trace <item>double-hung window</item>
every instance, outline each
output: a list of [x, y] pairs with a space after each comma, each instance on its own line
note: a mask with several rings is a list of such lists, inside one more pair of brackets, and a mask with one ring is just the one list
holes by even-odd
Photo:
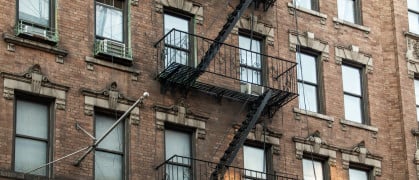
[[299, 108], [314, 112], [319, 112], [318, 103], [318, 86], [317, 67], [316, 56], [304, 53], [296, 53], [297, 63], [298, 63], [297, 70], [298, 89], [299, 95]]
[[165, 39], [165, 67], [169, 66], [170, 64], [174, 62], [186, 65], [190, 63], [189, 59], [190, 59], [190, 44], [189, 36], [190, 22], [190, 18], [186, 16], [179, 15], [177, 16], [173, 14], [165, 12], [164, 17], [164, 33], [169, 35]]
[[169, 160], [166, 169], [166, 173], [169, 179], [181, 179], [183, 180], [194, 179], [190, 176], [192, 175], [191, 170], [191, 159], [192, 155], [191, 138], [191, 134], [189, 133], [178, 131], [166, 129], [165, 132], [165, 154], [166, 160]]
[[[128, 37], [127, 9], [127, 0], [96, 0], [95, 3], [96, 18], [95, 19], [95, 55], [104, 57], [105, 58], [114, 57], [117, 59], [121, 58], [127, 60], [131, 60], [132, 58], [131, 49], [129, 48]], [[125, 63], [127, 61], [119, 61]]]
[[21, 34], [28, 34], [32, 37], [36, 37], [52, 41], [57, 41], [56, 33], [54, 28], [55, 24], [55, 0], [18, 0], [17, 7], [18, 5], [18, 14], [17, 25], [16, 30], [18, 35]]
[[[45, 102], [31, 101], [24, 99], [16, 99], [15, 120], [15, 130], [14, 153], [14, 170], [18, 172], [23, 172], [25, 173], [41, 166], [45, 164], [49, 161], [50, 151], [50, 104]], [[31, 172], [31, 174], [46, 176], [49, 176], [50, 166], [46, 166], [35, 171]]]
[[409, 27], [409, 31], [416, 34], [419, 34], [419, 1], [417, 0], [407, 0], [408, 10], [408, 15]]
[[324, 174], [323, 162], [313, 159], [307, 158], [303, 158], [302, 163], [303, 161], [303, 179], [306, 180], [324, 180], [325, 175]]
[[356, 122], [365, 124], [364, 110], [363, 79], [362, 73], [362, 69], [357, 67], [343, 64], [342, 67], [342, 75], [343, 83], [344, 99], [345, 119]]
[[266, 174], [267, 166], [266, 168], [267, 162], [266, 155], [264, 149], [244, 145], [243, 148], [243, 154], [244, 166], [245, 170], [244, 175], [247, 179], [266, 179]]
[[315, 11], [319, 11], [319, 4], [318, 0], [293, 0], [294, 4], [298, 7], [303, 7], [301, 8], [309, 9]]
[[338, 10], [338, 18], [343, 20], [349, 22], [362, 25], [361, 6], [361, 0], [337, 0]]
[[240, 35], [239, 37], [240, 59], [240, 80], [245, 83], [249, 83], [258, 85], [262, 85], [262, 66], [261, 45], [261, 41], [256, 39], [252, 39], [248, 37]]
[[[99, 143], [95, 150], [94, 167], [95, 165], [94, 171], [95, 179], [105, 180], [106, 179], [113, 180], [124, 179], [124, 142], [125, 144], [124, 122], [121, 122], [107, 135], [101, 143]], [[102, 114], [96, 113], [95, 116], [95, 137], [101, 137], [116, 121], [117, 117], [114, 117]]]

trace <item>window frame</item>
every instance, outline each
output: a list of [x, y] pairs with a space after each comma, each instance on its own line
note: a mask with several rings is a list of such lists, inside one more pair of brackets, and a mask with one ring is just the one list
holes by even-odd
[[[260, 84], [257, 84], [249, 82], [245, 82], [246, 84], [250, 84], [258, 86], [266, 86], [268, 81], [266, 71], [267, 73], [266, 66], [267, 66], [265, 60], [266, 58], [264, 54], [265, 54], [266, 50], [265, 41], [266, 43], [266, 37], [256, 32], [253, 32], [253, 33], [249, 30], [244, 29], [240, 29], [238, 33], [238, 41], [239, 57], [238, 61], [239, 65], [239, 71], [238, 69], [239, 75], [239, 79], [241, 79], [241, 68], [243, 67], [247, 69], [254, 70], [258, 70], [258, 68], [255, 68], [250, 66], [244, 65], [246, 66], [242, 66], [240, 54], [240, 50], [245, 50], [249, 51], [251, 50], [243, 49], [241, 48], [239, 39], [240, 37], [244, 37], [253, 40], [251, 41], [257, 40], [260, 44], [260, 52], [255, 52], [260, 54], [261, 67], [259, 71], [260, 73]], [[250, 52], [254, 52], [256, 51], [252, 51]]]
[[[344, 105], [344, 96], [347, 95], [354, 97], [360, 98], [361, 102], [360, 108], [361, 112], [361, 124], [367, 125], [371, 125], [368, 112], [367, 85], [366, 69], [365, 65], [359, 64], [355, 62], [348, 62], [347, 60], [343, 60], [341, 66], [347, 66], [348, 67], [355, 68], [359, 70], [360, 76], [361, 96], [349, 92], [345, 92], [343, 88], [343, 83], [344, 85], [343, 78], [343, 72], [341, 73], [342, 81], [343, 102]], [[360, 123], [353, 120], [347, 119], [346, 119], [345, 112], [345, 106], [344, 108], [344, 119], [352, 122], [358, 123]], [[342, 71], [342, 67], [341, 67], [341, 71]]]
[[365, 171], [367, 174], [367, 180], [373, 180], [375, 179], [372, 172], [373, 170], [373, 168], [367, 165], [361, 164], [351, 162], [349, 163], [348, 174], [348, 180], [350, 180], [350, 175], [349, 173], [350, 169], [360, 170], [361, 171]]
[[[129, 40], [128, 29], [129, 31], [128, 22], [128, 16], [129, 4], [130, 3], [126, 2], [130, 0], [121, 0], [123, 9], [121, 9], [123, 17], [122, 18], [123, 23], [122, 26], [122, 42], [117, 40], [100, 36], [97, 35], [97, 30], [98, 28], [96, 26], [97, 20], [96, 15], [97, 17], [97, 9], [96, 7], [99, 3], [99, 5], [104, 6], [108, 8], [113, 9], [120, 10], [120, 9], [105, 3], [99, 2], [96, 0], [94, 0], [94, 39], [97, 40], [105, 40], [105, 39], [124, 44], [128, 47], [129, 43], [128, 44]], [[111, 1], [115, 1], [117, 0], [113, 0]]]
[[36, 22], [28, 22], [25, 20], [21, 20], [20, 16], [19, 15], [20, 0], [17, 0], [16, 3], [16, 23], [17, 25], [19, 21], [21, 21], [25, 24], [32, 24], [36, 27], [41, 28], [46, 28], [46, 29], [51, 31], [55, 31], [55, 22], [56, 18], [55, 14], [56, 10], [56, 0], [49, 0], [49, 19], [48, 27], [41, 25]]
[[[361, 0], [351, 0], [354, 1], [354, 7], [353, 11], [354, 15], [354, 22], [351, 22], [344, 19], [341, 19], [341, 17], [339, 17], [339, 11], [338, 14], [338, 18], [346, 22], [352, 23], [354, 24], [363, 25], [362, 7], [362, 3]], [[340, 1], [342, 0], [338, 0], [336, 1]], [[337, 3], [338, 5], [339, 6], [339, 3]], [[339, 7], [337, 8], [339, 9]]]
[[[314, 84], [310, 82], [306, 82], [301, 80], [297, 78], [297, 84], [300, 83], [307, 84], [311, 86], [315, 86], [316, 88], [316, 93], [317, 103], [316, 101], [317, 108], [315, 112], [316, 113], [324, 113], [325, 110], [324, 105], [323, 97], [324, 97], [323, 87], [322, 74], [322, 68], [321, 53], [307, 48], [301, 47], [296, 47], [301, 49], [295, 53], [296, 57], [296, 61], [299, 58], [298, 53], [306, 54], [307, 55], [314, 57], [314, 59], [316, 67], [316, 78], [317, 84]], [[300, 66], [298, 64], [297, 71], [301, 70], [300, 69]], [[298, 107], [300, 108], [298, 109], [306, 109]]]
[[[331, 179], [330, 174], [330, 165], [328, 163], [328, 157], [311, 153], [304, 152], [303, 156], [301, 160], [301, 164], [303, 165], [303, 160], [305, 159], [311, 161], [316, 161], [321, 163], [322, 167], [323, 179], [321, 180], [329, 180]], [[303, 172], [303, 176], [301, 177], [304, 177], [304, 168], [302, 168]]]
[[259, 142], [251, 140], [248, 140], [243, 144], [242, 149], [243, 169], [246, 169], [244, 165], [245, 156], [244, 155], [244, 146], [252, 147], [255, 148], [260, 149], [264, 151], [265, 165], [264, 163], [265, 168], [265, 172], [264, 172], [266, 176], [265, 178], [260, 178], [249, 176], [246, 175], [246, 172], [245, 172], [241, 175], [246, 179], [253, 179], [257, 180], [264, 179], [270, 179], [270, 175], [274, 175], [273, 158], [272, 145], [267, 143]]
[[[123, 134], [122, 132], [123, 138], [123, 151], [121, 152], [114, 151], [112, 150], [108, 150], [103, 148], [95, 147], [94, 151], [98, 151], [106, 153], [114, 154], [123, 156], [122, 157], [122, 164], [121, 162], [122, 168], [122, 179], [124, 180], [128, 179], [129, 175], [128, 174], [128, 165], [129, 159], [128, 161], [129, 156], [128, 152], [129, 144], [128, 133], [129, 129], [128, 126], [127, 119], [126, 119], [119, 123], [123, 123]], [[110, 117], [114, 116], [116, 112], [118, 119], [123, 113], [119, 111], [113, 110], [112, 111], [114, 112], [110, 112], [110, 110], [107, 110], [103, 108], [98, 107], [94, 107], [93, 116], [93, 129], [94, 135], [97, 139], [99, 137], [96, 133], [96, 123], [97, 125], [96, 115], [99, 114], [103, 116]], [[96, 177], [96, 155], [94, 152], [93, 158], [93, 179], [97, 178]]]
[[[316, 12], [320, 12], [320, 9], [319, 0], [310, 0], [310, 6], [311, 6], [309, 10], [316, 11]], [[296, 0], [293, 0], [292, 3], [294, 5], [296, 5]], [[306, 7], [298, 6], [296, 7], [299, 8], [304, 8]]]
[[[15, 164], [16, 157], [15, 159], [16, 153], [15, 155], [16, 147], [16, 138], [28, 139], [29, 140], [46, 142], [47, 144], [46, 162], [48, 163], [52, 158], [53, 152], [53, 146], [54, 128], [53, 130], [54, 124], [54, 98], [44, 96], [34, 95], [28, 93], [16, 91], [15, 94], [13, 109], [14, 113], [13, 118], [13, 134], [12, 157], [12, 168], [16, 173], [15, 169], [16, 162]], [[48, 134], [46, 139], [39, 138], [25, 135], [21, 135], [17, 134], [17, 101], [19, 100], [29, 101], [35, 103], [42, 104], [48, 107], [48, 113], [47, 128]], [[51, 177], [52, 175], [53, 164], [45, 166], [46, 170], [46, 175], [41, 175], [31, 174], [31, 175], [43, 177]]]
[[168, 44], [164, 42], [164, 46], [173, 50], [178, 51], [186, 52], [187, 54], [187, 58], [186, 62], [188, 66], [194, 67], [196, 63], [194, 55], [195, 55], [194, 51], [195, 49], [193, 36], [189, 35], [194, 33], [194, 28], [195, 30], [194, 23], [194, 15], [180, 10], [168, 7], [163, 8], [163, 31], [163, 37], [165, 34], [165, 27], [166, 23], [164, 20], [164, 15], [168, 15], [185, 20], [188, 22], [188, 32], [186, 32], [188, 35], [188, 48], [186, 49], [178, 47], [174, 45]]
[[[408, 1], [410, 0], [407, 0], [408, 17], [408, 32], [416, 34], [419, 34], [419, 30], [416, 32], [411, 31], [410, 28], [409, 17], [409, 13], [412, 13], [417, 15], [418, 17], [419, 18], [419, 10], [417, 11], [413, 9], [410, 8], [409, 5]], [[419, 22], [418, 22], [418, 26], [419, 26]], [[418, 18], [418, 21], [419, 21], [419, 20]]]

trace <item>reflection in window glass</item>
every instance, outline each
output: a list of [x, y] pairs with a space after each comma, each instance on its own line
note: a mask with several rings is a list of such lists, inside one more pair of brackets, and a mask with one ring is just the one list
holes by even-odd
[[304, 180], [323, 180], [323, 169], [322, 162], [314, 160], [308, 159], [303, 159], [303, 172]]
[[50, 1], [48, 0], [19, 0], [19, 19], [22, 20], [26, 21], [30, 23], [33, 23], [47, 27], [49, 26], [50, 12], [50, 8], [49, 10], [50, 5]]
[[338, 8], [338, 18], [352, 23], [355, 23], [355, 0], [337, 0]]
[[349, 180], [368, 180], [368, 172], [363, 170], [361, 170], [350, 168], [349, 171]]
[[123, 159], [122, 155], [110, 153], [108, 153], [100, 151], [96, 151], [95, 154], [95, 179], [98, 180], [114, 180], [123, 179], [123, 174], [122, 165]]
[[344, 103], [345, 115], [345, 119], [360, 123], [365, 123], [363, 120], [363, 99], [362, 86], [361, 69], [353, 67], [346, 65], [342, 65], [342, 75], [344, 95]]
[[173, 29], [180, 30], [178, 31], [173, 31], [165, 37], [165, 42], [166, 46], [165, 51], [165, 66], [167, 66], [174, 62], [186, 65], [188, 61], [189, 53], [189, 35], [187, 34], [189, 31], [189, 19], [186, 19], [170, 15], [171, 14], [164, 14], [164, 33], [167, 34]]
[[415, 92], [416, 106], [417, 112], [416, 110], [417, 115], [417, 119], [419, 122], [419, 80], [417, 79], [414, 80]]
[[409, 29], [410, 32], [417, 34], [419, 34], [419, 10], [418, 13], [416, 13], [412, 11], [413, 12], [408, 12]]
[[[171, 165], [166, 165], [166, 172], [170, 179], [184, 179], [186, 180], [191, 179], [191, 174], [190, 169], [191, 163], [189, 158], [191, 157], [191, 134], [172, 130], [165, 130], [165, 152], [166, 160], [173, 158], [167, 163]], [[179, 156], [181, 157], [173, 157], [175, 155]]]
[[261, 70], [262, 66], [261, 55], [261, 42], [257, 40], [242, 36], [239, 36], [239, 40], [240, 54], [240, 66], [241, 66], [240, 70], [241, 72], [240, 77], [241, 81], [255, 84], [260, 85], [262, 84], [261, 79]]
[[96, 35], [99, 36], [103, 38], [110, 39], [121, 42], [123, 41], [123, 13], [122, 9], [117, 9], [106, 6], [99, 3], [97, 3], [96, 6]]
[[263, 149], [253, 147], [249, 146], [243, 146], [244, 167], [246, 170], [245, 174], [247, 177], [260, 178], [265, 179], [266, 177], [266, 173], [265, 175], [266, 169], [266, 164], [265, 153]]
[[295, 5], [299, 7], [302, 7], [308, 9], [312, 9], [311, 3], [312, 5], [312, 0], [294, 0]]
[[297, 74], [299, 98], [299, 108], [314, 112], [318, 112], [318, 101], [317, 78], [317, 70], [316, 57], [303, 53], [297, 53], [296, 56], [298, 65], [297, 68]]

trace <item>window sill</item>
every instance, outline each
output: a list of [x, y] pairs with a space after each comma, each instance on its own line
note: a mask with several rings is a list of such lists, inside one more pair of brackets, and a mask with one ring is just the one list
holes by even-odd
[[403, 34], [407, 37], [408, 37], [412, 38], [416, 40], [419, 40], [419, 34], [414, 33], [410, 32], [406, 32]]
[[[131, 67], [128, 67], [123, 65], [117, 64], [103, 60], [97, 59], [93, 57], [86, 56], [85, 59], [86, 62], [91, 64], [95, 64], [103, 66], [108, 67], [122, 71], [132, 73], [138, 76], [140, 73], [140, 71], [135, 69]], [[89, 69], [89, 68], [87, 69], [92, 70], [94, 69]]]
[[34, 41], [5, 33], [3, 35], [3, 39], [8, 43], [25, 47], [27, 47], [39, 50], [57, 55], [58, 56], [63, 57], [67, 56], [68, 52], [66, 50], [50, 45]]
[[378, 128], [373, 126], [363, 124], [355, 122], [348, 120], [341, 119], [340, 122], [341, 124], [350, 126], [366, 130], [371, 131], [375, 133], [379, 132], [378, 131]]
[[332, 123], [334, 122], [334, 118], [326, 115], [310, 111], [307, 111], [303, 109], [297, 108], [295, 107], [293, 110], [293, 112], [298, 114], [305, 115], [316, 118], [322, 120], [329, 121], [327, 122]]
[[48, 180], [49, 178], [45, 176], [43, 176], [27, 174], [21, 172], [17, 172], [9, 170], [0, 170], [0, 177], [10, 178], [15, 179], [31, 179], [44, 180]]
[[337, 25], [342, 24], [350, 27], [353, 28], [363, 31], [368, 34], [369, 32], [370, 34], [371, 29], [369, 27], [357, 24], [350, 22], [340, 19], [339, 19], [335, 17], [333, 17], [333, 22]]
[[[314, 10], [308, 9], [302, 7], [296, 6], [298, 7], [295, 7], [298, 11], [306, 13], [320, 18], [327, 19], [327, 15]], [[293, 9], [294, 9], [294, 5], [292, 3], [288, 3], [288, 8]]]

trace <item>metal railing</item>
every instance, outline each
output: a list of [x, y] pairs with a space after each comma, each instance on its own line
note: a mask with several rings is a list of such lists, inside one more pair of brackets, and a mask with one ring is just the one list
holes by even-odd
[[48, 41], [55, 42], [55, 43], [59, 41], [58, 32], [53, 28], [48, 27], [40, 26], [35, 23], [19, 20], [16, 25], [15, 28], [15, 32], [17, 36], [24, 35], [30, 36], [30, 37]]
[[[210, 179], [211, 174], [215, 168], [217, 164], [209, 161], [201, 160], [193, 158], [185, 157], [174, 155], [164, 162], [156, 167], [156, 180], [205, 180]], [[256, 171], [233, 166], [227, 166], [227, 170], [223, 177], [218, 177], [218, 179], [227, 180], [297, 180], [298, 176], [285, 173], [276, 173], [278, 172], [269, 173]]]
[[[297, 94], [296, 67], [296, 63], [294, 62], [256, 52], [252, 51], [228, 44], [223, 43], [219, 51], [198, 81], [217, 86], [226, 86], [229, 88], [244, 89], [240, 86], [230, 87], [234, 84], [250, 84], [261, 87], [285, 91]], [[173, 29], [154, 44], [157, 51], [157, 72], [161, 73], [173, 63], [178, 63], [192, 67], [196, 67], [200, 63], [202, 58], [209, 47], [215, 41], [210, 39], [197, 35]]]

